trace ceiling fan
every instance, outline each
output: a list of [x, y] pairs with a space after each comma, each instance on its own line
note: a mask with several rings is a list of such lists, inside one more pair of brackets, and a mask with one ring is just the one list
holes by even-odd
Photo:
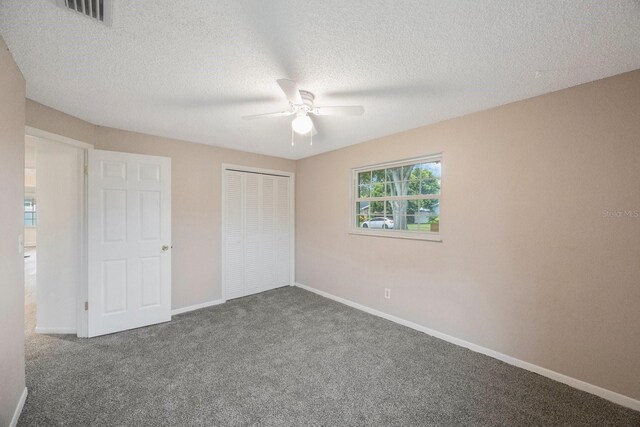
[[292, 122], [292, 131], [302, 135], [309, 133], [314, 134], [315, 128], [310, 115], [321, 116], [337, 115], [350, 116], [362, 115], [364, 112], [364, 107], [360, 106], [336, 106], [314, 107], [313, 102], [315, 97], [313, 93], [305, 90], [300, 90], [296, 82], [286, 79], [279, 79], [277, 82], [287, 98], [290, 105], [290, 109], [286, 111], [246, 116], [241, 117], [246, 120], [296, 115]]

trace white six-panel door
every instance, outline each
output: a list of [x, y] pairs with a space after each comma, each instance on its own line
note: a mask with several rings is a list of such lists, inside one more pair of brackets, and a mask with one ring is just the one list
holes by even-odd
[[225, 169], [223, 180], [224, 213], [223, 230], [223, 293], [225, 299], [232, 299], [284, 286], [291, 284], [292, 224], [292, 177]]
[[169, 158], [89, 149], [88, 189], [88, 337], [96, 336], [171, 320], [171, 163]]

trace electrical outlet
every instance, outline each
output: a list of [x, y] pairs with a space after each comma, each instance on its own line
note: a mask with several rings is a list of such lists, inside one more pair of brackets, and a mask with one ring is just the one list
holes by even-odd
[[384, 291], [384, 298], [386, 299], [390, 299], [391, 297], [391, 290], [389, 288], [385, 288]]

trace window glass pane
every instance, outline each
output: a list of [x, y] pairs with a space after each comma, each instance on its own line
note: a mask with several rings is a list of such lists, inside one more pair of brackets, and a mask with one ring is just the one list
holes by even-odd
[[393, 183], [387, 183], [386, 186], [386, 195], [388, 196], [392, 196], [396, 194], [394, 194]]
[[381, 201], [376, 201], [378, 202], [371, 202], [369, 215], [374, 216], [380, 216], [384, 215], [384, 207], [385, 202]]
[[371, 196], [372, 197], [384, 197], [385, 195], [385, 184], [383, 183], [376, 183], [372, 185]]
[[357, 215], [356, 218], [356, 223], [357, 227], [362, 228], [368, 228], [368, 222], [370, 221], [370, 217], [367, 215]]
[[409, 200], [408, 203], [407, 210], [407, 214], [416, 215], [414, 214], [419, 213], [420, 210], [423, 206], [423, 201], [421, 200]]
[[402, 180], [409, 180], [410, 177], [415, 168], [416, 165], [408, 165], [402, 167]]
[[412, 177], [410, 181], [407, 182], [407, 195], [420, 195], [420, 184], [421, 184], [420, 180], [415, 177]]
[[424, 214], [429, 216], [436, 215], [436, 216], [440, 214], [440, 208], [439, 199], [427, 199], [422, 201], [422, 205], [421, 212], [424, 212]]
[[406, 215], [407, 210], [409, 202], [408, 200], [394, 200], [390, 202], [392, 210], [392, 214], [397, 215], [395, 214]]
[[384, 182], [385, 180], [385, 170], [383, 169], [379, 170], [372, 171], [372, 182]]
[[402, 168], [400, 167], [396, 167], [394, 168], [390, 168], [386, 169], [386, 181], [391, 182], [397, 181], [401, 181], [402, 179]]
[[391, 217], [392, 215], [393, 210], [392, 209], [391, 202], [389, 201], [387, 201], [383, 203], [385, 203], [384, 214], [387, 217]]
[[430, 224], [430, 230], [428, 231], [435, 232], [439, 232], [439, 216], [434, 216], [436, 217], [432, 217], [429, 224]]
[[416, 231], [416, 217], [413, 215], [407, 215], [406, 223], [407, 225], [407, 230], [412, 231]]
[[438, 179], [441, 179], [441, 163], [442, 162], [438, 161], [436, 162], [432, 162], [426, 163], [421, 165], [421, 168], [430, 171], [432, 175]]
[[391, 213], [390, 217], [394, 222], [394, 229], [399, 230], [406, 230], [406, 213], [408, 208], [409, 200], [395, 200], [390, 202], [391, 209]]
[[427, 232], [439, 232], [439, 216], [431, 216], [424, 219], [418, 224], [418, 231]]
[[415, 223], [418, 224], [425, 224], [429, 222], [430, 216], [428, 210], [427, 210], [423, 207], [421, 207], [419, 211], [415, 215]]
[[440, 194], [440, 181], [437, 177], [429, 176], [429, 172], [424, 172], [421, 182], [420, 190], [420, 194], [427, 195]]
[[369, 212], [369, 202], [357, 202], [356, 205], [356, 214], [363, 215], [367, 215]]
[[371, 186], [369, 185], [360, 185], [358, 190], [358, 197], [361, 198], [366, 198], [371, 196]]
[[405, 196], [409, 194], [409, 181], [395, 181], [387, 184], [387, 196]]
[[358, 175], [358, 184], [360, 185], [367, 184], [371, 183], [371, 172], [369, 171], [365, 172], [360, 172]]
[[402, 182], [397, 183], [399, 182], [394, 183], [397, 192], [396, 196], [405, 196], [409, 194], [409, 181], [400, 181]]

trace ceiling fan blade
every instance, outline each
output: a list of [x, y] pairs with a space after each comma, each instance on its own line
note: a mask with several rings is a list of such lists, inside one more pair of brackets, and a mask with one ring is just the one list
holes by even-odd
[[280, 79], [276, 81], [280, 87], [285, 94], [290, 103], [295, 104], [302, 104], [303, 102], [301, 97], [297, 83], [291, 80], [285, 79]]
[[353, 116], [362, 115], [364, 112], [364, 107], [360, 106], [330, 106], [326, 107], [316, 107], [310, 112], [316, 115], [344, 115]]
[[256, 115], [242, 116], [242, 119], [246, 120], [250, 120], [262, 118], [269, 118], [274, 117], [289, 116], [293, 114], [293, 111], [283, 111], [285, 112], [280, 112], [261, 114]]

